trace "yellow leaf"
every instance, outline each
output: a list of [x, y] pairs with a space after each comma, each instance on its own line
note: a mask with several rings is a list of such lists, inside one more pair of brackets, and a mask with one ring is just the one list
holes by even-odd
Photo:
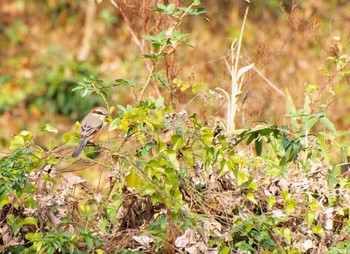
[[273, 206], [276, 202], [276, 198], [274, 196], [270, 196], [269, 198], [268, 196], [268, 210], [271, 210]]
[[127, 187], [132, 188], [136, 188], [139, 182], [139, 180], [138, 175], [134, 172], [132, 171], [126, 178]]
[[246, 194], [245, 198], [251, 202], [256, 205], [258, 204], [257, 200], [255, 198], [253, 193], [250, 192]]

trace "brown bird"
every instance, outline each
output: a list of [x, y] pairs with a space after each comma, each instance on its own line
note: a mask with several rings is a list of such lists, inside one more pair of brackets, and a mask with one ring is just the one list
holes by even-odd
[[80, 132], [81, 136], [80, 142], [72, 154], [72, 158], [78, 157], [87, 143], [87, 142], [92, 141], [96, 141], [100, 135], [105, 120], [108, 115], [108, 112], [106, 108], [102, 107], [96, 107], [90, 111], [85, 117], [82, 121], [81, 124]]

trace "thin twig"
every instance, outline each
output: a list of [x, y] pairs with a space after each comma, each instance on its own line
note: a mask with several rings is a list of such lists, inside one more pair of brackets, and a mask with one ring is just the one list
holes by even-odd
[[264, 80], [265, 81], [277, 92], [281, 95], [285, 97], [287, 96], [278, 88], [269, 80], [256, 68], [254, 66], [253, 68], [256, 72], [257, 74], [261, 76]]

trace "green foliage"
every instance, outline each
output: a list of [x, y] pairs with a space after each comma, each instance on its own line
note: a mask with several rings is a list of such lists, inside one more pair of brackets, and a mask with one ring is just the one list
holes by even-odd
[[[78, 82], [80, 85], [80, 80], [84, 78], [90, 81], [87, 77], [94, 76], [88, 72], [83, 64], [82, 65], [72, 62], [68, 69], [66, 66], [60, 66], [49, 69], [44, 77], [39, 81], [34, 93], [33, 103], [36, 105], [44, 105], [56, 112], [67, 115], [73, 111], [81, 112], [82, 114], [86, 114], [86, 108], [90, 108], [97, 104], [100, 100], [96, 97], [91, 96], [89, 99], [83, 98], [79, 95], [71, 92]], [[44, 96], [36, 97], [35, 94], [43, 90], [45, 91]], [[72, 77], [66, 77], [67, 68], [70, 72], [74, 71]]]
[[[38, 167], [38, 155], [28, 148], [22, 147], [17, 150], [8, 156], [4, 157], [0, 159], [0, 198], [1, 202], [0, 209], [14, 201], [13, 205], [17, 205], [32, 195], [35, 191], [35, 185], [28, 179], [30, 172], [34, 169]], [[31, 207], [36, 204], [31, 202], [27, 204]], [[16, 197], [15, 201], [10, 199], [11, 196]]]
[[105, 86], [103, 86], [103, 81], [93, 75], [89, 75], [89, 76], [85, 78], [83, 82], [78, 82], [78, 85], [71, 91], [80, 91], [81, 97], [85, 97], [94, 93], [99, 94], [97, 95], [107, 96], [107, 87]]
[[257, 252], [258, 249], [262, 248], [271, 251], [276, 248], [276, 244], [271, 234], [273, 227], [276, 223], [275, 219], [272, 217], [263, 215], [258, 217], [252, 216], [243, 221], [238, 221], [232, 229], [232, 242], [235, 246], [239, 252], [244, 251], [253, 252], [251, 253]]
[[58, 232], [53, 231], [50, 233], [48, 233], [41, 237], [40, 233], [31, 233], [26, 235], [27, 240], [33, 243], [33, 247], [25, 252], [23, 253], [31, 253], [31, 251], [35, 251], [38, 253], [56, 253], [57, 250], [63, 253], [86, 253], [78, 249], [77, 245], [79, 242], [78, 237], [74, 233], [66, 232]]
[[[270, 186], [276, 177], [281, 181], [297, 169], [301, 175], [310, 173], [310, 166], [321, 156], [325, 148], [319, 149], [321, 142], [310, 143], [311, 132], [306, 138], [301, 132], [311, 129], [302, 125], [308, 121], [301, 121], [298, 132], [274, 125], [262, 124], [248, 130], [240, 130], [232, 141], [232, 135], [228, 135], [200, 122], [196, 115], [189, 116], [184, 112], [177, 112], [171, 107], [165, 105], [164, 99], [151, 97], [134, 105], [118, 106], [118, 116], [110, 122], [109, 129], [119, 131], [118, 145], [110, 147], [109, 160], [101, 162], [108, 168], [113, 168], [116, 162], [119, 166], [119, 174], [123, 174], [122, 183], [115, 184], [109, 195], [110, 199], [97, 202], [94, 198], [79, 199], [74, 203], [77, 208], [61, 218], [63, 225], [74, 226], [75, 231], [70, 233], [59, 230], [31, 232], [26, 234], [26, 238], [31, 244], [30, 250], [42, 253], [53, 253], [58, 250], [68, 253], [102, 250], [107, 238], [120, 223], [121, 210], [130, 195], [136, 199], [131, 205], [139, 209], [143, 206], [151, 206], [156, 216], [147, 226], [144, 232], [156, 239], [152, 244], [153, 248], [158, 249], [164, 248], [164, 239], [168, 239], [169, 229], [173, 224], [168, 221], [169, 217], [184, 230], [191, 228], [201, 229], [199, 225], [211, 217], [203, 211], [209, 210], [220, 218], [213, 225], [220, 222], [221, 231], [228, 235], [224, 238], [218, 236], [217, 229], [206, 230], [210, 246], [216, 245], [221, 252], [242, 251], [253, 253], [258, 251], [293, 250], [293, 231], [287, 226], [296, 216], [312, 235], [323, 238], [326, 233], [316, 216], [326, 204], [322, 204], [318, 197], [311, 194], [295, 197], [299, 192], [295, 192], [286, 185], [277, 192], [272, 193]], [[31, 170], [40, 168], [40, 156], [29, 148], [34, 146], [30, 132], [23, 132], [13, 137], [12, 148], [17, 150], [9, 156], [1, 159], [2, 166], [8, 170], [1, 172], [3, 179], [2, 208], [8, 206], [13, 198], [26, 198], [25, 206], [36, 208], [33, 196], [36, 189], [28, 178]], [[20, 229], [24, 226], [38, 225], [39, 221], [35, 216], [18, 216], [10, 212], [5, 220], [15, 234], [20, 234]], [[255, 144], [258, 157], [249, 158], [235, 151]], [[221, 200], [221, 192], [239, 199], [239, 206], [210, 200]], [[56, 128], [46, 125], [41, 130], [56, 136]], [[44, 178], [55, 185], [58, 184], [48, 175]], [[129, 194], [125, 197], [121, 185], [128, 189]], [[339, 182], [341, 188], [347, 188], [347, 182]], [[79, 223], [74, 219], [79, 210]], [[18, 203], [16, 207], [21, 208], [22, 203]], [[298, 169], [297, 165], [306, 166]], [[271, 194], [264, 195], [264, 190]], [[125, 249], [119, 253], [127, 253]], [[283, 215], [275, 216], [276, 212]], [[194, 176], [192, 170], [197, 170]], [[190, 195], [189, 199], [183, 195]], [[162, 206], [163, 211], [158, 210]]]

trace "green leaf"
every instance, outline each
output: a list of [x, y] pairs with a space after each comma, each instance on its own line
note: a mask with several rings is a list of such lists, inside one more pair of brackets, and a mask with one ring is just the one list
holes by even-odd
[[10, 143], [10, 149], [17, 149], [23, 147], [25, 145], [24, 138], [22, 136], [18, 135], [17, 135], [13, 137]]
[[158, 60], [159, 58], [159, 56], [155, 55], [146, 54], [142, 55], [146, 58], [151, 59], [154, 61]]
[[229, 161], [225, 160], [221, 160], [220, 163], [220, 169], [218, 174], [218, 178], [222, 177], [224, 175], [231, 170], [232, 166], [232, 163]]
[[13, 214], [8, 214], [6, 218], [8, 224], [12, 229], [14, 235], [17, 235], [21, 227], [21, 226], [18, 220], [15, 219]]
[[156, 99], [154, 103], [156, 108], [158, 108], [162, 106], [163, 104], [164, 106], [164, 99], [165, 98], [161, 97], [157, 99]]
[[308, 212], [307, 210], [306, 216], [307, 226], [311, 226], [313, 224], [316, 211], [314, 210], [309, 210]]
[[268, 199], [268, 210], [271, 210], [273, 206], [276, 202], [276, 200], [275, 196], [269, 196]]
[[115, 81], [116, 85], [115, 83], [116, 86], [122, 85], [130, 87], [135, 87], [137, 83], [136, 82], [135, 80], [128, 80], [120, 79], [116, 79]]
[[320, 118], [320, 121], [325, 127], [334, 132], [336, 132], [336, 129], [334, 125], [327, 117], [324, 116]]
[[175, 151], [176, 151], [181, 148], [183, 147], [184, 143], [184, 141], [181, 135], [173, 135], [171, 138], [172, 142], [171, 149]]
[[157, 145], [157, 149], [158, 153], [164, 153], [162, 152], [166, 151], [167, 147], [165, 143], [159, 139], [158, 140]]
[[162, 161], [161, 163], [159, 160], [151, 160], [148, 164], [146, 168], [146, 169], [150, 170], [149, 174], [150, 178], [153, 174], [158, 173], [165, 174], [165, 166]]
[[156, 189], [150, 184], [146, 185], [146, 186], [144, 190], [144, 195], [148, 195], [152, 196], [156, 191]]
[[282, 233], [284, 237], [284, 238], [288, 245], [292, 244], [291, 243], [291, 232], [289, 228], [282, 228]]
[[246, 142], [247, 145], [251, 144], [252, 142], [258, 139], [260, 135], [259, 134], [258, 132], [253, 132], [249, 137]]
[[[86, 236], [85, 239], [86, 245], [87, 243], [88, 250], [91, 250], [93, 247], [93, 241], [91, 237]], [[72, 245], [73, 247], [75, 246], [73, 245]]]
[[248, 176], [242, 171], [241, 170], [237, 170], [235, 173], [237, 187], [239, 187], [245, 182], [248, 180]]
[[162, 12], [169, 15], [173, 13], [176, 7], [176, 5], [172, 3], [167, 6], [166, 6], [162, 4], [158, 3], [157, 6], [157, 8], [158, 6], [157, 11]]
[[21, 226], [26, 225], [36, 225], [38, 220], [37, 218], [31, 217], [27, 217], [25, 218], [22, 220], [21, 220], [20, 224]]
[[310, 208], [318, 210], [320, 207], [320, 206], [317, 201], [313, 200], [314, 201], [311, 201], [308, 205]]
[[290, 201], [286, 201], [285, 206], [286, 214], [287, 216], [291, 215], [294, 211], [296, 206], [297, 206], [297, 202], [294, 200], [288, 200]]
[[34, 242], [41, 239], [42, 237], [41, 233], [28, 233], [25, 235], [25, 239], [27, 239], [29, 241]]
[[0, 210], [6, 205], [10, 203], [10, 201], [9, 197], [6, 196], [6, 197], [1, 198], [0, 201]]
[[257, 156], [261, 156], [262, 155], [263, 147], [263, 140], [261, 139], [256, 139], [255, 144], [255, 148]]
[[341, 173], [341, 167], [334, 164], [331, 170], [328, 170], [327, 178], [327, 182], [330, 189], [333, 190], [334, 190], [334, 188], [339, 182], [338, 177]]
[[317, 138], [317, 140], [319, 144], [319, 146], [321, 150], [322, 157], [324, 160], [326, 164], [328, 164], [330, 160], [330, 155], [328, 150], [330, 150], [327, 147], [323, 137], [320, 135], [318, 135]]
[[285, 201], [288, 201], [289, 200], [291, 196], [287, 190], [283, 189], [282, 192], [282, 196]]
[[168, 89], [170, 89], [170, 84], [160, 75], [155, 71], [153, 72], [155, 76], [157, 79], [158, 80], [160, 81], [162, 85]]
[[250, 192], [246, 194], [245, 198], [251, 202], [256, 205], [258, 205], [258, 203], [256, 199], [255, 198], [253, 193]]
[[224, 247], [220, 249], [220, 254], [227, 254], [231, 253], [231, 248], [227, 246]]
[[177, 155], [175, 151], [173, 150], [167, 150], [166, 153], [167, 156], [169, 161], [174, 168], [174, 169], [179, 170], [180, 168], [180, 167], [179, 163], [177, 159]]
[[191, 34], [187, 33], [181, 33], [180, 31], [176, 30], [173, 33], [173, 37], [172, 41], [177, 42], [175, 41], [180, 41], [182, 42], [189, 38]]
[[186, 160], [186, 161], [191, 169], [194, 165], [194, 160], [192, 152], [192, 149], [188, 147], [183, 149], [182, 148], [182, 153], [184, 156]]
[[312, 232], [320, 237], [324, 237], [325, 235], [325, 233], [322, 227], [320, 226], [315, 226], [312, 228]]
[[54, 127], [49, 124], [45, 124], [41, 129], [42, 132], [55, 133], [55, 134], [58, 133], [58, 129]]
[[145, 144], [137, 154], [138, 157], [144, 158], [148, 155], [150, 150], [151, 150], [154, 145], [153, 143], [149, 143]]
[[205, 13], [206, 13], [206, 11], [203, 7], [199, 7], [191, 9], [189, 9], [186, 7], [178, 7], [178, 9], [184, 12], [188, 11], [187, 12], [188, 14], [193, 15], [199, 15]]
[[303, 129], [306, 131], [309, 131], [316, 123], [319, 119], [319, 116], [315, 115], [317, 116], [313, 115], [309, 115], [309, 116], [305, 118], [306, 120], [304, 123], [304, 127], [307, 127]]

